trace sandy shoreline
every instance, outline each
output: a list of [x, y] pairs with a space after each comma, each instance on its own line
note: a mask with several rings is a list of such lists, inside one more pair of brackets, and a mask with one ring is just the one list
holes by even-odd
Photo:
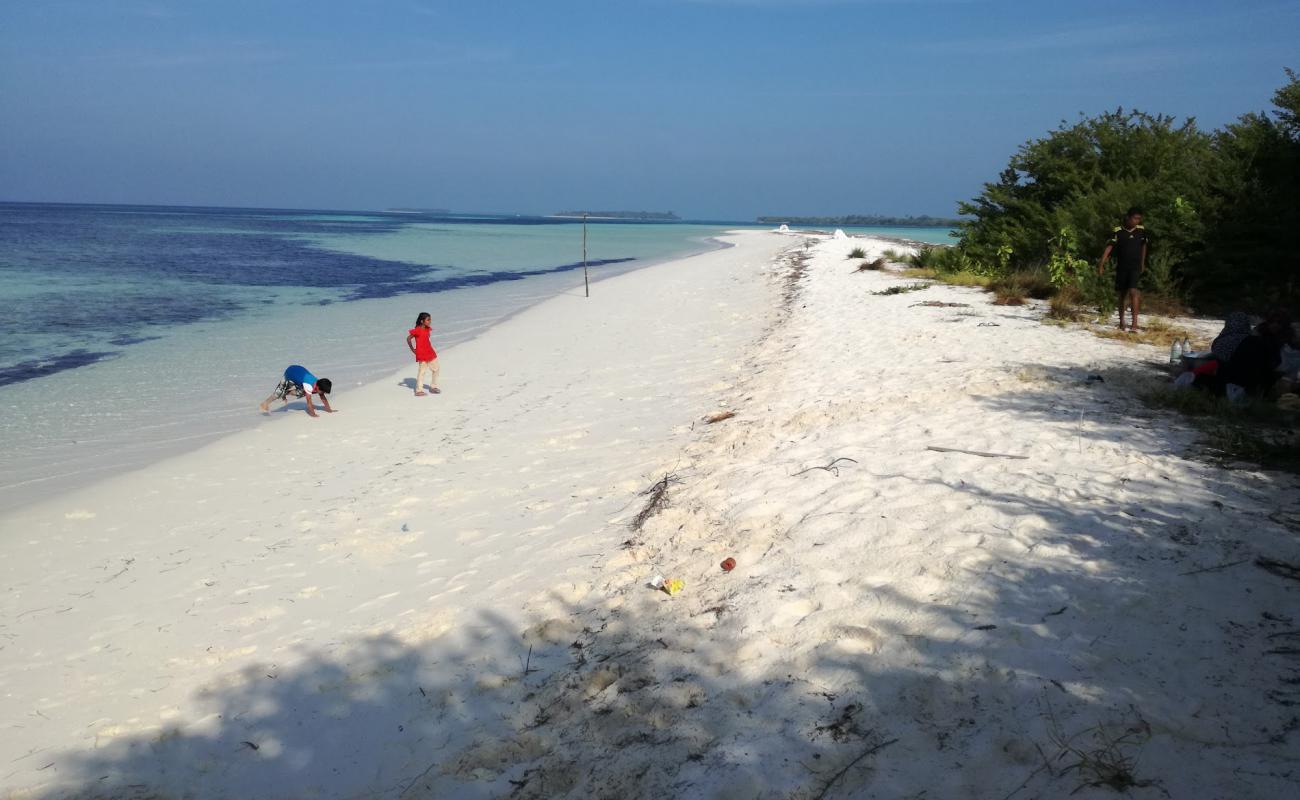
[[590, 301], [572, 291], [516, 315], [477, 339], [443, 351], [443, 396], [411, 399], [405, 372], [339, 396], [340, 412], [314, 421], [298, 410], [195, 451], [0, 518], [7, 541], [0, 632], [0, 718], [11, 721], [0, 736], [10, 769], [0, 772], [0, 790], [69, 779], [59, 763], [42, 770], [52, 752], [102, 751], [112, 743], [162, 735], [169, 725], [202, 726], [204, 692], [231, 685], [241, 670], [278, 671], [302, 657], [300, 651], [397, 631], [404, 641], [428, 640], [493, 609], [497, 620], [520, 614], [522, 601], [592, 563], [584, 554], [601, 549], [598, 533], [688, 434], [699, 403], [729, 376], [772, 305], [764, 268], [786, 240], [749, 233], [735, 238], [746, 243], [651, 267], [597, 283]]
[[[232, 329], [224, 322], [197, 323], [138, 344], [117, 358], [4, 388], [3, 401], [11, 405], [0, 438], [11, 437], [9, 457], [0, 464], [0, 515], [89, 486], [107, 477], [141, 469], [258, 425], [261, 418], [247, 413], [247, 396], [264, 396], [274, 378], [290, 360], [326, 369], [341, 392], [386, 378], [404, 353], [400, 340], [417, 304], [435, 315], [437, 341], [443, 349], [466, 342], [540, 302], [567, 291], [583, 279], [576, 269], [422, 295], [412, 294], [335, 303], [297, 305], [237, 321]], [[706, 253], [727, 246], [711, 236], [671, 257], [652, 256], [592, 268], [593, 283], [633, 271]], [[196, 402], [192, 389], [158, 381], [158, 374], [192, 374], [195, 366], [219, 387]], [[285, 330], [312, 330], [311, 337], [284, 337]]]
[[[297, 797], [704, 796], [708, 797], [1109, 797], [1114, 791], [1090, 786], [1113, 753], [1130, 759], [1135, 796], [1283, 797], [1295, 791], [1294, 657], [1283, 652], [1297, 626], [1296, 586], [1249, 563], [1258, 555], [1299, 562], [1300, 493], [1293, 479], [1186, 459], [1192, 433], [1131, 399], [1131, 376], [1163, 354], [1041, 324], [1035, 308], [995, 308], [980, 291], [941, 286], [893, 296], [871, 294], [912, 280], [852, 270], [851, 247], [877, 254], [892, 242], [738, 233], [738, 246], [607, 280], [588, 304], [570, 295], [546, 302], [447, 354], [445, 414], [430, 422], [394, 379], [353, 392], [339, 416], [283, 420], [145, 471], [0, 519], [15, 543], [2, 569], [0, 792], [44, 798], [90, 788], [116, 796]], [[647, 484], [672, 473], [668, 505], [635, 534], [627, 530]], [[654, 573], [687, 581], [675, 598], [645, 587]], [[712, 426], [697, 422], [719, 408], [737, 415]], [[987, 458], [929, 446], [1016, 456]]]

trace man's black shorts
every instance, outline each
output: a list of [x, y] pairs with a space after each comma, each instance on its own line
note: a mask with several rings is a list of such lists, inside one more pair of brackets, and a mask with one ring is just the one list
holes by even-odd
[[1140, 277], [1140, 270], [1136, 269], [1127, 269], [1121, 268], [1116, 270], [1115, 279], [1115, 285], [1118, 292], [1126, 292], [1133, 289], [1137, 289]]

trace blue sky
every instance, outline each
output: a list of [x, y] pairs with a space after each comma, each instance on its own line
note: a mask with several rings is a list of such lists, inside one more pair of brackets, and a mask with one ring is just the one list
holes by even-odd
[[408, 206], [543, 213], [572, 208], [673, 210], [694, 218], [747, 219], [759, 214], [947, 214], [996, 175], [1019, 143], [1077, 115], [1127, 106], [1196, 118], [1208, 128], [1266, 106], [1286, 67], [1300, 67], [1300, 2], [1023, 2], [1008, 0], [609, 0], [598, 2], [203, 0], [0, 0], [0, 199], [363, 209]]

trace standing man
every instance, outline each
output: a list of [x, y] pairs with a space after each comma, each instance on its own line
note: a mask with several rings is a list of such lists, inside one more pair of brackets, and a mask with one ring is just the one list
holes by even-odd
[[1131, 308], [1131, 331], [1139, 330], [1138, 320], [1141, 298], [1138, 286], [1141, 274], [1144, 270], [1149, 246], [1149, 235], [1143, 226], [1143, 211], [1137, 207], [1132, 207], [1127, 212], [1122, 226], [1115, 229], [1104, 250], [1098, 268], [1099, 276], [1104, 276], [1106, 262], [1114, 252], [1116, 259], [1115, 285], [1118, 294], [1119, 316], [1119, 330], [1125, 330], [1124, 315], [1126, 304]]

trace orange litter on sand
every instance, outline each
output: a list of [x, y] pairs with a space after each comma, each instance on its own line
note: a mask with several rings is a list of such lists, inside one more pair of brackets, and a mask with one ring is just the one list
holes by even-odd
[[735, 568], [736, 562], [734, 558], [729, 557], [719, 564], [724, 572], [730, 572]]

